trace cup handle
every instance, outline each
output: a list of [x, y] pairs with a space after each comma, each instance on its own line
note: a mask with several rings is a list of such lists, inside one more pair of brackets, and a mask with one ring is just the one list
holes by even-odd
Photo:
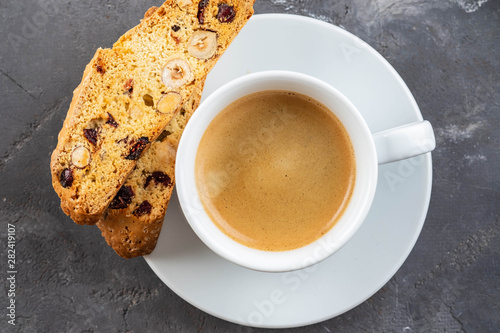
[[429, 121], [422, 121], [405, 125], [373, 134], [373, 137], [377, 152], [378, 164], [385, 164], [416, 156], [430, 152], [434, 149], [436, 144], [433, 130]]

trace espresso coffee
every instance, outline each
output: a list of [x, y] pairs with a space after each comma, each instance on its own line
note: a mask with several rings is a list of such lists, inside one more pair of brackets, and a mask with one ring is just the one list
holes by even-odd
[[267, 251], [281, 251], [299, 248], [315, 241], [332, 228], [342, 215], [352, 195], [356, 172], [354, 152], [349, 136], [342, 124], [324, 105], [304, 95], [286, 91], [263, 91], [246, 96], [229, 105], [214, 118], [201, 139], [196, 156], [195, 174], [198, 191], [205, 210], [215, 225], [228, 236], [245, 246]]

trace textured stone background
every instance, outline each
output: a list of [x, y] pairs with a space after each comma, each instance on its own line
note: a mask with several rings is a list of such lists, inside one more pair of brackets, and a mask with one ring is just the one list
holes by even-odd
[[[433, 154], [434, 170], [434, 187], [428, 218], [415, 248], [401, 269], [380, 291], [360, 306], [334, 319], [289, 332], [500, 332], [500, 0], [330, 0], [326, 1], [286, 0], [256, 1], [256, 13], [275, 12], [305, 15], [339, 25], [366, 41], [388, 59], [408, 84], [425, 116], [435, 127], [438, 147]], [[70, 221], [59, 208], [59, 201], [50, 184], [49, 157], [54, 147], [74, 89], [79, 83], [84, 67], [98, 47], [109, 47], [124, 32], [138, 22], [147, 8], [162, 3], [157, 0], [54, 0], [22, 1], [0, 0], [0, 173], [0, 259], [1, 265], [0, 332], [252, 332], [257, 330], [240, 327], [203, 313], [177, 296], [160, 281], [142, 258], [125, 261], [108, 248], [95, 227], [80, 227]], [[17, 327], [6, 324], [6, 250], [7, 222], [17, 227]]]

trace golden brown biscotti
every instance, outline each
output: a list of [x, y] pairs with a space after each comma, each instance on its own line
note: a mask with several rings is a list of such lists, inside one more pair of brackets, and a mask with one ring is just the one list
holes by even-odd
[[147, 16], [141, 23], [124, 34], [114, 45], [112, 49], [98, 49], [94, 57], [85, 69], [82, 81], [75, 91], [68, 113], [58, 137], [58, 144], [52, 155], [51, 168], [53, 186], [60, 198], [62, 210], [78, 224], [95, 224], [123, 184], [139, 158], [156, 139], [201, 82], [253, 13], [253, 0], [203, 0], [199, 1], [183, 0], [168, 0], [158, 9], [149, 11]]
[[159, 137], [138, 161], [136, 167], [130, 175], [110, 205], [97, 224], [109, 246], [113, 248], [117, 254], [125, 258], [131, 258], [148, 254], [154, 250], [162, 227], [165, 214], [175, 182], [175, 157], [180, 138], [187, 122], [199, 104], [203, 88], [203, 82], [195, 91]]

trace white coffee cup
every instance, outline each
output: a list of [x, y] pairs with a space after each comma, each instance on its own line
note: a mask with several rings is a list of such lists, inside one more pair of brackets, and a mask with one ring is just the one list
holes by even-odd
[[[222, 257], [241, 266], [255, 270], [270, 272], [282, 272], [304, 268], [322, 261], [337, 251], [348, 242], [362, 224], [371, 206], [376, 189], [379, 165], [430, 152], [435, 148], [435, 140], [431, 124], [426, 121], [410, 124], [372, 135], [363, 117], [353, 104], [340, 92], [328, 84], [318, 79], [301, 73], [282, 71], [266, 71], [243, 76], [224, 85], [210, 95], [199, 107], [186, 126], [177, 151], [176, 172], [177, 193], [182, 210], [188, 222], [196, 234], [209, 248]], [[316, 241], [298, 249], [275, 252], [259, 250], [247, 247], [231, 239], [214, 224], [204, 209], [199, 196], [195, 178], [195, 160], [200, 140], [212, 120], [229, 104], [249, 94], [268, 90], [286, 90], [309, 96], [326, 106], [343, 124], [349, 135], [354, 148], [356, 164], [356, 181], [351, 199], [342, 216], [330, 231]]]

